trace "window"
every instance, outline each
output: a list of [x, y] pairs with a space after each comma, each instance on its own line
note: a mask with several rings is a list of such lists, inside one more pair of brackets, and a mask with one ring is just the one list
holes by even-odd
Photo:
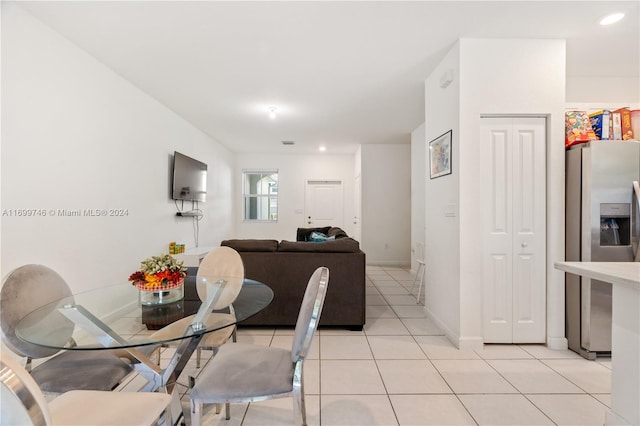
[[245, 221], [277, 221], [278, 215], [278, 170], [271, 170], [269, 171], [243, 171], [243, 217]]

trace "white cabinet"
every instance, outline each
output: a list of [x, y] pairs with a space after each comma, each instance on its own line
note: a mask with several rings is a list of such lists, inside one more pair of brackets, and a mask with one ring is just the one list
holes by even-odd
[[481, 128], [481, 174], [482, 200], [479, 212], [482, 216], [483, 244], [482, 248], [483, 336], [485, 343], [545, 343], [546, 325], [546, 285], [545, 270], [546, 194], [545, 163], [546, 126], [544, 118], [528, 117], [509, 117], [505, 118], [483, 118]]

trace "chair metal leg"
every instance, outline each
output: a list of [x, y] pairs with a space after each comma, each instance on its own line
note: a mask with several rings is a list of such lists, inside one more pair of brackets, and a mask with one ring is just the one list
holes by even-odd
[[295, 424], [300, 424], [303, 426], [307, 426], [306, 415], [306, 411], [304, 394], [303, 369], [303, 363], [299, 361], [296, 364], [294, 371], [293, 384], [293, 388], [292, 392], [294, 409], [294, 420]]
[[201, 424], [201, 419], [203, 407], [203, 403], [201, 402], [194, 402], [192, 399], [190, 403], [191, 407], [191, 425], [194, 426], [200, 426]]
[[414, 289], [417, 282], [419, 284], [418, 288], [418, 292], [416, 297], [416, 301], [419, 305], [420, 301], [420, 297], [424, 281], [425, 271], [425, 264], [422, 260], [417, 260], [418, 266], [413, 282], [410, 293], [413, 294]]
[[201, 362], [201, 347], [198, 347], [196, 351], [196, 368], [200, 368]]
[[293, 396], [294, 420], [294, 424], [299, 424], [303, 426], [307, 426], [306, 417], [306, 411], [304, 393], [302, 392], [295, 392], [291, 395]]

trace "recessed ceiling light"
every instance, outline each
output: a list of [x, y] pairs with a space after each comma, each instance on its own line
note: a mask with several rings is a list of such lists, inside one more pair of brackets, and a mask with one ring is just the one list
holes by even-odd
[[605, 25], [610, 25], [619, 21], [625, 16], [624, 13], [614, 13], [605, 17], [600, 21], [600, 25], [607, 26]]
[[278, 109], [276, 106], [269, 106], [268, 109], [269, 113], [269, 117], [272, 119], [275, 119], [276, 117], [276, 113]]
[[281, 143], [284, 145], [290, 146], [295, 144], [295, 142], [293, 141], [282, 141]]
[[323, 152], [326, 151], [326, 147], [323, 145], [322, 144], [319, 148], [319, 151]]

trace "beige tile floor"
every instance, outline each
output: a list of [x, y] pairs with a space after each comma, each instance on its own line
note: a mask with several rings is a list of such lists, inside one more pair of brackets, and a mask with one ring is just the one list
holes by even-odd
[[[477, 351], [456, 349], [430, 320], [425, 317], [421, 307], [409, 293], [413, 277], [408, 271], [400, 268], [367, 267], [367, 324], [362, 332], [328, 329], [320, 329], [314, 340], [311, 356], [305, 363], [306, 404], [309, 425], [551, 425], [602, 425], [610, 402], [610, 360], [587, 361], [570, 351], [552, 351], [541, 345], [488, 345]], [[204, 425], [293, 425], [292, 403], [290, 398], [257, 403], [232, 405], [232, 419], [227, 421], [210, 406], [205, 406]], [[287, 348], [291, 343], [292, 329], [245, 329], [239, 331], [239, 341]], [[185, 375], [198, 375], [199, 371], [191, 361], [180, 380], [186, 382]], [[182, 404], [188, 408], [188, 390], [183, 386]]]

